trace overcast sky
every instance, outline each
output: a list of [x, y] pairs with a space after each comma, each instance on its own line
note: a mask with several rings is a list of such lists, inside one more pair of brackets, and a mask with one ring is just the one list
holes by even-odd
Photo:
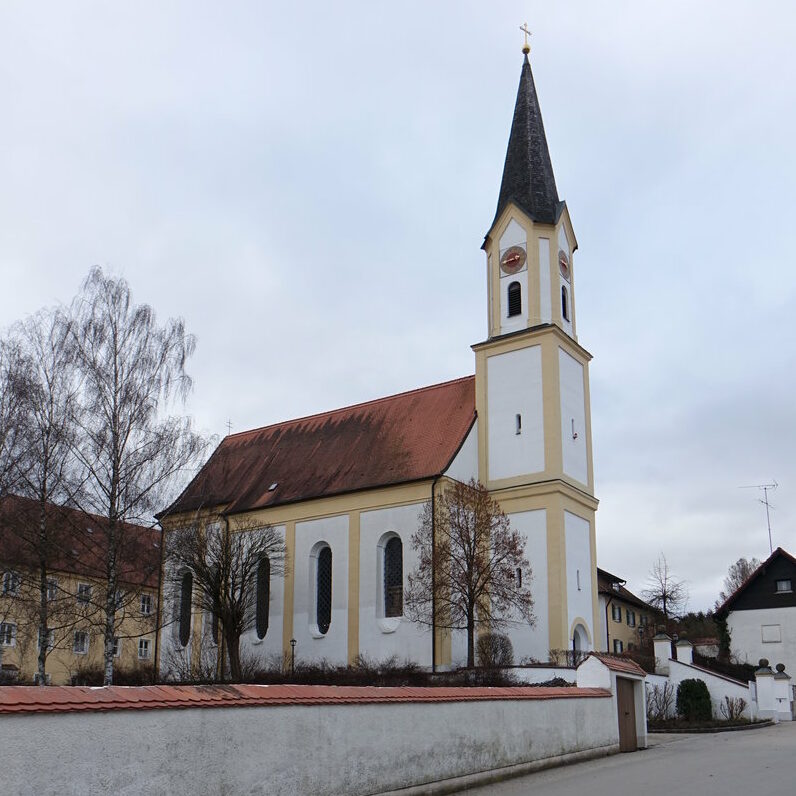
[[567, 201], [581, 248], [575, 258], [579, 341], [594, 355], [591, 376], [599, 565], [623, 577], [639, 593], [656, 556], [664, 551], [675, 575], [688, 581], [693, 609], [710, 607], [729, 565], [741, 556], [768, 556], [765, 510], [748, 484], [780, 483], [771, 497], [773, 543], [796, 553], [795, 348], [796, 279], [790, 248], [796, 205], [796, 5], [786, 0], [627, 2], [261, 2], [0, 2], [0, 267], [0, 326], [49, 304], [69, 301], [94, 263], [128, 278], [137, 300], [153, 304], [161, 317], [182, 315], [198, 339], [190, 410], [201, 430], [223, 436], [229, 418], [235, 432], [469, 374], [475, 369], [470, 345], [486, 336], [485, 262], [479, 247], [494, 213], [522, 59], [520, 23], [534, 30], [531, 57], [559, 191]]

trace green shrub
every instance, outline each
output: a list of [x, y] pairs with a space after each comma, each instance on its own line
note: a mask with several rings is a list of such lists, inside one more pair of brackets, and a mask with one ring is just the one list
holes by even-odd
[[712, 708], [710, 695], [705, 682], [699, 679], [688, 679], [682, 681], [678, 686], [676, 706], [678, 714], [687, 721], [710, 721], [712, 717]]

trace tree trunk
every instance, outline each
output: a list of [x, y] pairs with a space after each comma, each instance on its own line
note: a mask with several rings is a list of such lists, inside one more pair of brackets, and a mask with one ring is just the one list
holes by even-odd
[[[227, 645], [227, 653], [229, 658], [230, 670], [230, 680], [234, 683], [240, 683], [242, 675], [241, 669], [240, 648], [240, 637], [235, 638], [230, 634], [225, 634]], [[223, 666], [223, 658], [222, 660], [222, 668]]]
[[117, 590], [118, 586], [116, 525], [115, 521], [111, 520], [108, 529], [107, 574], [107, 589], [105, 609], [104, 638], [104, 674], [103, 685], [107, 686], [112, 685], [113, 681], [114, 658], [113, 653], [115, 630], [115, 621]]
[[475, 627], [474, 606], [468, 606], [467, 623], [467, 666], [471, 668], [475, 666], [474, 657], [474, 645]]
[[37, 667], [40, 687], [46, 685], [46, 670], [48, 623], [47, 576], [47, 564], [45, 555], [46, 533], [46, 491], [45, 499], [40, 502], [39, 529], [39, 613], [38, 632], [39, 646]]

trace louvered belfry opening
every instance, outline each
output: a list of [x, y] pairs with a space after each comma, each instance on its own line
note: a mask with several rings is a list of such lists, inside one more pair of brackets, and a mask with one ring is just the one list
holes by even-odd
[[331, 619], [332, 589], [332, 553], [330, 547], [326, 546], [319, 551], [317, 560], [316, 603], [316, 620], [319, 632], [325, 635], [329, 630]]
[[263, 557], [258, 564], [256, 584], [256, 631], [258, 639], [263, 639], [267, 633], [269, 622], [270, 582], [270, 562], [268, 557]]
[[521, 288], [520, 283], [515, 281], [510, 284], [508, 288], [508, 316], [510, 317], [520, 315], [522, 311], [522, 305]]
[[400, 537], [391, 537], [385, 546], [384, 553], [384, 601], [386, 617], [400, 617], [403, 613], [403, 566], [402, 543]]

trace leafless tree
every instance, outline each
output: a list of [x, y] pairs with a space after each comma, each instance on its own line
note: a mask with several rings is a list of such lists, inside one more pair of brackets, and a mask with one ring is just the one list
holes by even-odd
[[0, 497], [14, 490], [15, 484], [14, 479], [18, 459], [24, 449], [21, 440], [22, 422], [24, 410], [22, 406], [27, 390], [27, 381], [23, 359], [18, 342], [13, 339], [2, 339], [0, 343]]
[[[167, 537], [166, 558], [174, 592], [179, 590], [184, 572], [190, 571], [193, 578], [192, 602], [194, 608], [210, 617], [212, 623], [217, 623], [226, 648], [232, 681], [240, 681], [241, 671], [240, 639], [243, 633], [256, 625], [258, 589], [265, 589], [271, 577], [283, 575], [285, 570], [286, 550], [282, 534], [270, 525], [244, 522], [231, 529], [229, 519], [223, 518], [219, 523], [207, 524], [199, 520], [189, 527], [170, 532]], [[270, 597], [270, 585], [267, 594], [260, 592], [263, 599]]]
[[688, 591], [685, 582], [674, 578], [665, 556], [662, 552], [655, 561], [648, 577], [647, 586], [641, 594], [648, 603], [662, 612], [667, 623], [671, 616], [675, 616], [683, 610], [688, 600]]
[[756, 558], [747, 559], [742, 557], [729, 567], [727, 575], [724, 580], [723, 589], [719, 594], [719, 598], [716, 604], [717, 608], [727, 600], [755, 571], [760, 566], [761, 562]]
[[532, 626], [535, 622], [530, 584], [533, 574], [525, 555], [525, 539], [511, 526], [507, 517], [482, 484], [472, 479], [469, 483], [454, 482], [431, 504], [426, 505], [418, 531], [412, 536], [412, 544], [419, 555], [418, 567], [409, 577], [405, 602], [407, 613], [413, 620], [432, 627], [467, 631], [467, 666], [474, 666], [476, 630], [496, 630], [509, 622], [519, 622]]
[[112, 683], [114, 638], [121, 567], [131, 550], [124, 522], [149, 522], [156, 509], [166, 505], [178, 482], [195, 466], [207, 447], [204, 440], [194, 431], [189, 418], [167, 414], [175, 403], [183, 404], [192, 385], [185, 366], [195, 347], [195, 338], [186, 332], [182, 319], [170, 319], [159, 325], [151, 306], [134, 304], [129, 286], [123, 279], [106, 276], [100, 268], [93, 268], [73, 305], [72, 343], [81, 378], [81, 401], [74, 453], [86, 477], [79, 501], [80, 508], [103, 518], [106, 588], [104, 611], [104, 683]]

